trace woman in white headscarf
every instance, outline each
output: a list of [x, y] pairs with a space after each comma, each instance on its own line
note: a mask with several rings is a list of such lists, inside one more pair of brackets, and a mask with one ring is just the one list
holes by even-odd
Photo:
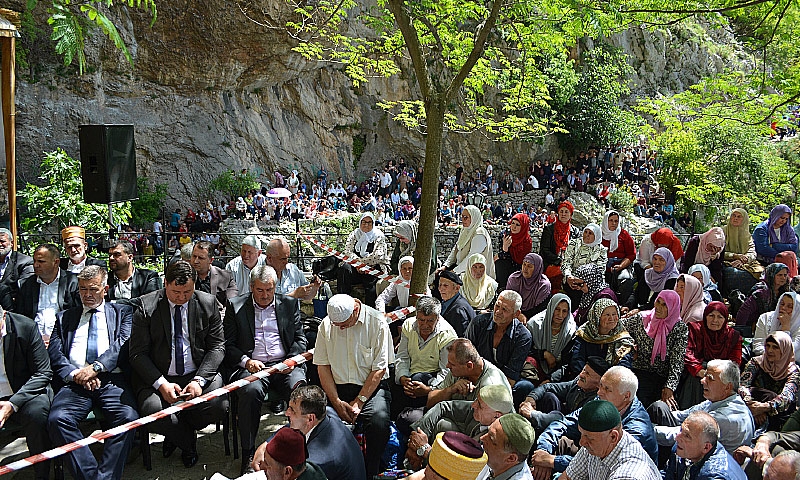
[[780, 297], [778, 304], [774, 311], [767, 312], [760, 315], [757, 321], [753, 340], [751, 344], [751, 351], [753, 356], [764, 354], [764, 341], [770, 334], [779, 331], [785, 331], [791, 338], [795, 352], [795, 360], [800, 361], [800, 318], [800, 296], [794, 292], [787, 292]]
[[463, 285], [460, 291], [464, 296], [472, 307], [477, 311], [483, 310], [489, 308], [494, 302], [498, 283], [486, 274], [486, 266], [487, 262], [483, 255], [479, 254], [472, 254], [468, 259], [468, 270], [461, 275]]
[[[359, 227], [349, 234], [344, 250], [345, 254], [351, 257], [356, 257], [363, 263], [383, 272], [388, 272], [389, 257], [386, 239], [382, 231], [374, 225], [375, 221], [373, 214], [368, 212], [363, 214], [360, 220]], [[362, 273], [346, 262], [341, 262], [337, 272], [337, 293], [351, 294], [353, 285], [363, 284], [365, 291], [365, 303], [374, 308], [377, 296], [376, 289], [377, 277], [373, 275]]]
[[561, 267], [565, 280], [563, 288], [565, 293], [570, 296], [573, 304], [577, 304], [581, 297], [583, 281], [573, 274], [578, 267], [591, 263], [596, 264], [601, 272], [605, 271], [607, 260], [607, 250], [602, 244], [602, 229], [598, 224], [590, 223], [583, 230], [581, 238], [570, 240], [563, 257]]
[[[480, 210], [475, 205], [467, 205], [461, 213], [462, 227], [456, 244], [443, 265], [437, 272], [446, 269], [460, 275], [466, 271], [468, 258], [472, 253], [480, 253], [487, 259], [494, 259], [490, 235], [482, 225], [483, 221]], [[486, 265], [486, 274], [495, 279], [494, 266], [493, 260]]]

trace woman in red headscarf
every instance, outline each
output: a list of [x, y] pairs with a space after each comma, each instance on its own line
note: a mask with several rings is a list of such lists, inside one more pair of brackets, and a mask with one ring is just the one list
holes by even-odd
[[571, 220], [574, 209], [573, 205], [568, 201], [563, 201], [558, 205], [556, 221], [552, 224], [545, 226], [543, 230], [540, 245], [539, 254], [544, 261], [545, 269], [545, 275], [550, 279], [552, 287], [552, 292], [557, 292], [561, 290], [563, 275], [561, 268], [563, 254], [567, 247], [571, 239], [577, 239], [581, 237], [581, 230], [571, 224]]
[[499, 244], [501, 245], [495, 263], [495, 270], [496, 280], [498, 284], [498, 291], [502, 291], [505, 287], [509, 276], [513, 273], [520, 270], [525, 257], [532, 249], [532, 239], [530, 235], [530, 217], [524, 213], [517, 213], [511, 219], [509, 223], [509, 228], [501, 232]]

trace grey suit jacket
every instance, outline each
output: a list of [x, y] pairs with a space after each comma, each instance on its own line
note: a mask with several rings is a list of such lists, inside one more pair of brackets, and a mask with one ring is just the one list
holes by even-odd
[[230, 272], [212, 265], [209, 272], [211, 289], [210, 293], [215, 296], [221, 305], [226, 306], [228, 300], [237, 296], [238, 294], [238, 288]]
[[[151, 387], [159, 377], [168, 373], [172, 358], [172, 318], [165, 288], [139, 297], [139, 308], [135, 310], [129, 345], [131, 365], [134, 371], [133, 384], [136, 389]], [[214, 377], [225, 354], [223, 327], [216, 300], [212, 295], [196, 290], [188, 302], [189, 340], [193, 361], [199, 367], [195, 374], [210, 382]]]

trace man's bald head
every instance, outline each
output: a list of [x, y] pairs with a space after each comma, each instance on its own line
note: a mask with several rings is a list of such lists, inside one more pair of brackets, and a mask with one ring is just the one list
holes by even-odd
[[800, 480], [800, 452], [793, 450], [785, 450], [766, 463], [763, 474], [763, 480]]

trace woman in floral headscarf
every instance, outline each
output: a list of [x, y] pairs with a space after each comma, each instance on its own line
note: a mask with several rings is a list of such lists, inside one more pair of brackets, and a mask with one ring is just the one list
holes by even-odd
[[680, 319], [680, 299], [677, 293], [671, 290], [662, 290], [656, 299], [652, 310], [638, 313], [624, 319], [623, 323], [637, 345], [637, 355], [632, 364], [632, 369], [640, 381], [637, 396], [643, 405], [649, 405], [658, 400], [662, 400], [673, 409], [677, 409], [677, 401], [674, 395], [680, 380], [684, 364], [684, 356], [687, 346], [688, 328]]
[[599, 299], [604, 298], [617, 302], [617, 297], [615, 293], [605, 281], [604, 276], [604, 269], [600, 266], [594, 263], [590, 263], [578, 267], [573, 278], [577, 278], [579, 282], [577, 291], [581, 293], [577, 303], [577, 307], [573, 313], [578, 326], [582, 325], [586, 322], [588, 313], [591, 306]]
[[582, 238], [571, 240], [564, 254], [561, 266], [565, 281], [564, 290], [575, 304], [581, 296], [580, 288], [583, 282], [575, 276], [575, 272], [578, 267], [589, 264], [597, 265], [604, 276], [607, 259], [607, 250], [602, 244], [602, 231], [599, 225], [590, 222], [583, 230]]
[[791, 226], [790, 222], [792, 211], [786, 204], [779, 204], [771, 210], [768, 220], [761, 223], [756, 227], [753, 233], [753, 239], [758, 260], [765, 266], [775, 261], [775, 256], [782, 251], [796, 251], [798, 246], [798, 239], [796, 234]]
[[620, 309], [616, 302], [608, 298], [602, 298], [593, 303], [589, 310], [586, 323], [577, 330], [575, 343], [570, 364], [570, 372], [573, 377], [578, 375], [585, 365], [588, 358], [592, 356], [596, 356], [606, 359], [611, 366], [619, 365], [631, 368], [632, 354], [635, 345], [634, 340], [620, 321]]

